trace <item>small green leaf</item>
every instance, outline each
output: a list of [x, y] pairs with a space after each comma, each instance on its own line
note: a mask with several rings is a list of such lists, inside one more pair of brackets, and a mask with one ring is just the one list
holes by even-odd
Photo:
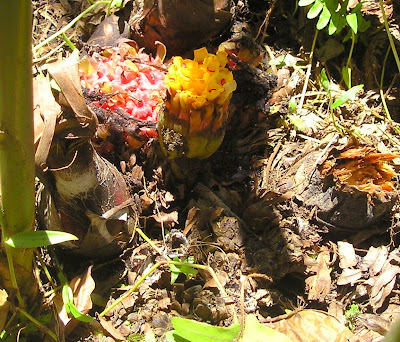
[[80, 321], [85, 322], [92, 322], [94, 319], [94, 317], [81, 313], [78, 309], [72, 302], [69, 302], [64, 304], [67, 312], [73, 315], [73, 317]]
[[316, 0], [313, 6], [312, 6], [307, 14], [307, 18], [309, 19], [313, 19], [317, 17], [322, 10], [324, 6], [323, 7], [323, 3], [319, 0]]
[[299, 0], [298, 4], [300, 7], [304, 7], [309, 5], [315, 2], [315, 0]]
[[[206, 323], [191, 320], [178, 317], [173, 317], [171, 321], [173, 326], [175, 330], [173, 333], [175, 339], [170, 341], [177, 341], [182, 342], [186, 340], [192, 342], [233, 342], [240, 332], [240, 324], [234, 324], [229, 327], [223, 327], [213, 326]], [[180, 337], [182, 339], [177, 339], [176, 337]]]
[[325, 6], [324, 6], [316, 26], [317, 29], [320, 30], [324, 29], [328, 24], [331, 18], [331, 13], [327, 7]]
[[344, 66], [342, 69], [342, 76], [345, 83], [348, 89], [351, 88], [351, 69], [348, 67]]
[[176, 257], [172, 260], [180, 262], [187, 263], [187, 265], [180, 265], [170, 264], [171, 278], [171, 284], [175, 284], [174, 283], [180, 274], [183, 273], [184, 274], [189, 278], [197, 274], [197, 270], [196, 270], [189, 265], [194, 263], [194, 258], [191, 256], [186, 259], [186, 260], [182, 261], [178, 260], [180, 259]]
[[12, 247], [17, 248], [33, 248], [47, 246], [73, 240], [78, 240], [77, 237], [69, 233], [57, 231], [49, 231], [45, 230], [43, 231], [39, 231], [23, 232], [15, 234], [7, 239], [5, 243]]
[[123, 0], [112, 0], [112, 1], [109, 6], [110, 6], [110, 8], [116, 7], [118, 8], [122, 6]]
[[306, 126], [304, 122], [297, 116], [293, 115], [288, 115], [289, 120], [291, 121], [297, 131], [304, 132], [306, 130]]
[[332, 109], [334, 109], [342, 105], [348, 101], [350, 99], [355, 96], [356, 93], [362, 89], [364, 85], [362, 84], [361, 84], [353, 87], [348, 90], [338, 99], [332, 104]]
[[246, 318], [244, 331], [243, 336], [240, 340], [240, 342], [262, 342], [266, 341], [271, 342], [293, 342], [290, 338], [283, 334], [266, 326], [262, 325], [254, 314], [249, 314]]
[[358, 26], [357, 15], [356, 13], [352, 13], [347, 15], [346, 16], [346, 20], [348, 24], [354, 33], [355, 34], [357, 34], [358, 30]]
[[325, 91], [329, 94], [330, 94], [329, 80], [327, 76], [324, 67], [321, 71], [320, 75], [321, 79], [321, 83]]

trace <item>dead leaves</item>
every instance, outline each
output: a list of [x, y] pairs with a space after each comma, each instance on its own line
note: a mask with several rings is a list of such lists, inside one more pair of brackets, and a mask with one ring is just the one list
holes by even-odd
[[330, 292], [331, 288], [331, 280], [329, 266], [331, 265], [330, 256], [330, 250], [325, 246], [321, 248], [316, 260], [310, 257], [306, 257], [304, 262], [307, 267], [308, 272], [316, 273], [317, 274], [308, 277], [305, 282], [308, 289], [308, 296], [309, 300], [316, 300], [323, 301]]
[[321, 311], [313, 310], [309, 309], [298, 312], [289, 318], [272, 324], [268, 324], [266, 325], [286, 335], [294, 342], [359, 342], [360, 340], [347, 328], [343, 325], [335, 318]]
[[384, 246], [378, 248], [370, 247], [366, 255], [362, 258], [356, 255], [354, 248], [351, 244], [343, 242], [339, 242], [339, 257], [341, 261], [339, 265], [343, 270], [341, 274], [337, 280], [337, 284], [341, 286], [350, 284], [353, 285], [358, 284], [357, 289], [360, 295], [367, 293], [369, 297], [369, 303], [375, 311], [382, 307], [387, 298], [391, 295], [393, 289], [398, 275], [400, 273], [399, 260], [399, 249], [396, 249], [389, 253], [388, 248]]

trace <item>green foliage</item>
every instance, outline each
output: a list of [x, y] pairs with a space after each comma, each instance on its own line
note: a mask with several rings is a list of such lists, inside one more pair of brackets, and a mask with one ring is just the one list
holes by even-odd
[[229, 327], [219, 327], [208, 324], [178, 317], [174, 317], [171, 321], [174, 329], [166, 334], [166, 342], [171, 342], [230, 342], [237, 338], [241, 330], [239, 324], [234, 324]]
[[356, 93], [362, 89], [364, 85], [362, 84], [354, 86], [342, 94], [331, 106], [332, 109], [334, 109], [341, 106], [354, 97]]
[[345, 312], [345, 315], [349, 323], [349, 327], [351, 330], [354, 328], [354, 324], [356, 317], [361, 313], [357, 304], [351, 304], [350, 308]]
[[[319, 30], [326, 28], [329, 35], [338, 34], [346, 27], [346, 23], [350, 27], [354, 34], [358, 34], [358, 31], [363, 32], [367, 30], [370, 25], [370, 22], [365, 20], [361, 12], [362, 3], [360, 3], [348, 12], [347, 8], [349, 0], [342, 1], [336, 0], [299, 0], [298, 5], [302, 7], [311, 6], [307, 14], [307, 19], [313, 19], [319, 17], [317, 22], [316, 27]], [[344, 40], [348, 40], [351, 36], [350, 31]]]
[[43, 231], [39, 231], [23, 232], [15, 234], [7, 239], [5, 242], [8, 245], [14, 248], [34, 248], [47, 246], [73, 240], [78, 240], [77, 237], [69, 233], [57, 231], [50, 231], [47, 230]]
[[188, 258], [182, 261], [178, 258], [176, 257], [172, 260], [185, 263], [188, 265], [181, 265], [169, 264], [170, 269], [171, 273], [171, 284], [174, 284], [176, 280], [181, 273], [185, 274], [188, 278], [195, 276], [197, 274], [197, 270], [196, 270], [189, 265], [194, 264], [194, 260], [193, 256], [189, 256]]
[[92, 322], [94, 319], [94, 317], [81, 313], [78, 309], [73, 302], [73, 293], [71, 288], [68, 284], [64, 284], [62, 291], [62, 297], [65, 308], [68, 315], [71, 315], [78, 320], [84, 322]]
[[247, 315], [243, 332], [243, 335], [238, 339], [241, 329], [240, 324], [233, 324], [229, 327], [219, 327], [204, 323], [177, 317], [172, 318], [171, 322], [175, 330], [171, 331], [166, 334], [166, 342], [230, 342], [234, 341], [245, 342], [262, 342], [266, 341], [271, 342], [291, 342], [291, 339], [285, 335], [261, 324], [255, 315]]
[[245, 327], [242, 338], [238, 342], [262, 342], [266, 341], [271, 342], [291, 342], [291, 339], [285, 335], [266, 326], [260, 323], [255, 315], [247, 315], [245, 323]]

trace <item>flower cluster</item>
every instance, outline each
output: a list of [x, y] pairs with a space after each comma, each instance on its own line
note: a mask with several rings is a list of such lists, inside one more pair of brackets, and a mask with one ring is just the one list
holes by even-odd
[[[165, 95], [165, 72], [160, 68], [154, 67], [163, 63], [157, 58], [153, 58], [142, 51], [129, 46], [110, 49], [106, 49], [101, 53], [94, 53], [93, 55], [85, 57], [80, 63], [80, 69], [81, 87], [88, 89], [89, 93], [102, 95], [99, 100], [91, 101], [91, 105], [114, 111], [120, 109], [138, 119], [157, 122], [159, 109], [163, 102]], [[147, 136], [157, 136], [157, 131], [146, 128], [140, 128], [145, 132]]]
[[171, 158], [176, 158], [182, 156], [189, 158], [207, 158], [218, 148], [223, 139], [228, 111], [228, 105], [233, 92], [236, 88], [236, 83], [233, 78], [232, 72], [225, 67], [228, 61], [226, 52], [218, 51], [216, 55], [208, 53], [206, 47], [194, 51], [194, 60], [184, 59], [178, 56], [174, 57], [165, 79], [165, 83], [168, 88], [167, 99], [165, 103], [165, 110], [160, 118], [159, 127], [170, 136], [172, 130], [175, 135], [180, 134], [184, 141], [182, 148], [167, 148], [173, 145], [161, 138], [161, 144], [167, 155]]

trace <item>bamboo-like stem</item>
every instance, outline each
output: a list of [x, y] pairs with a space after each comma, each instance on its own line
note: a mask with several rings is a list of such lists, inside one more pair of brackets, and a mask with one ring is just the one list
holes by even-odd
[[[0, 205], [3, 218], [2, 223], [2, 242], [4, 238], [20, 232], [33, 230], [34, 226], [35, 202], [35, 192], [34, 179], [35, 175], [34, 162], [32, 89], [31, 50], [31, 1], [16, 0], [14, 1], [0, 1], [0, 32], [5, 33], [0, 35], [0, 45], [4, 51], [0, 56], [0, 190], [1, 198]], [[15, 263], [26, 269], [30, 275], [32, 268], [32, 250], [20, 249], [8, 250], [7, 257]], [[27, 279], [27, 284], [32, 284], [32, 289], [36, 282]]]

